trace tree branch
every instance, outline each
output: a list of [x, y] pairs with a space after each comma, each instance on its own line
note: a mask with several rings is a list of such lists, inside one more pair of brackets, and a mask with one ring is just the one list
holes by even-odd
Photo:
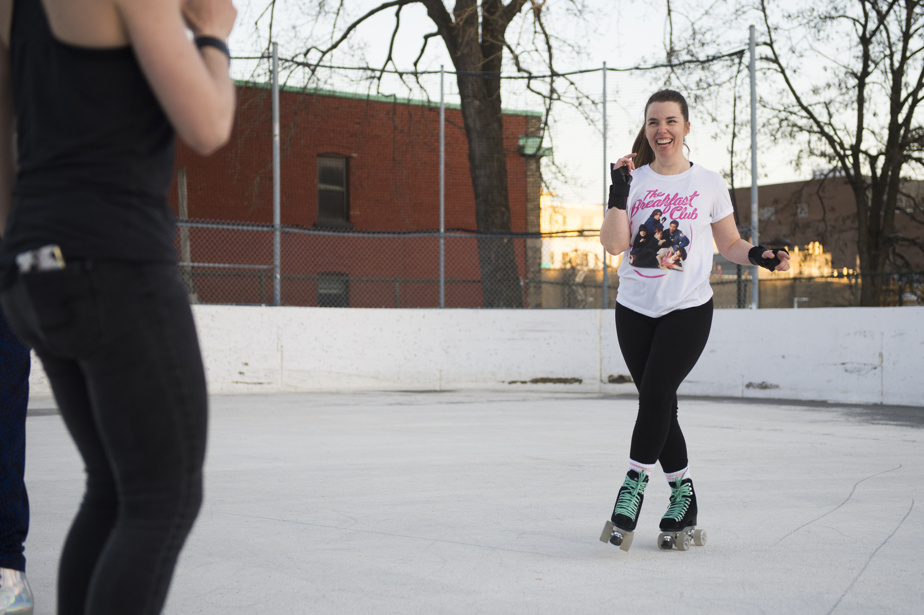
[[346, 29], [338, 39], [324, 50], [315, 46], [308, 47], [302, 54], [307, 60], [308, 54], [312, 51], [317, 51], [321, 53], [316, 63], [317, 66], [327, 55], [338, 47], [363, 23], [372, 17], [380, 13], [389, 9], [398, 7], [399, 10], [405, 6], [421, 2], [424, 0], [391, 0], [380, 5], [372, 9], [365, 14], [348, 25]]
[[862, 182], [862, 175], [856, 172], [852, 164], [849, 164], [844, 152], [837, 147], [837, 143], [828, 132], [824, 130], [823, 124], [817, 117], [808, 105], [804, 102], [797, 89], [791, 80], [789, 75], [778, 54], [775, 43], [765, 0], [760, 0], [760, 7], [768, 38], [768, 47], [772, 56], [770, 60], [776, 68], [794, 99], [797, 105], [808, 117], [817, 128], [821, 137], [829, 143], [838, 162], [852, 184], [856, 182]]

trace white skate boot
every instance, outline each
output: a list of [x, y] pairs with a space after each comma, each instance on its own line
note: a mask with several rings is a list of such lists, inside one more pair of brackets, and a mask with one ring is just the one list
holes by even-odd
[[31, 590], [23, 572], [16, 570], [0, 568], [0, 615], [33, 615], [33, 598]]

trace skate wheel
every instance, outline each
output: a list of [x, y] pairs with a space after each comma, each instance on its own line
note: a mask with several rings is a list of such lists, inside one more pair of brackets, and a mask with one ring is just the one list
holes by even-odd
[[671, 534], [661, 533], [658, 540], [659, 548], [663, 550], [671, 550], [673, 547], [673, 538]]
[[684, 533], [677, 537], [679, 538], [676, 541], [676, 548], [680, 551], [686, 551], [690, 548], [692, 540], [689, 534]]
[[634, 534], [631, 532], [627, 532], [623, 534], [617, 531], [614, 535], [614, 537], [619, 536], [619, 543], [613, 543], [620, 547], [621, 550], [628, 552], [633, 540]]
[[611, 521], [607, 521], [601, 534], [600, 539], [601, 542], [606, 542], [619, 547], [624, 551], [628, 551], [631, 545], [633, 538], [633, 532], [625, 531], [615, 526]]
[[607, 521], [600, 536], [600, 541], [606, 543], [610, 542], [610, 540], [613, 534], [614, 528], [615, 527], [611, 521]]
[[693, 541], [694, 545], [699, 546], [705, 546], [707, 538], [705, 530], [695, 530], [693, 533]]

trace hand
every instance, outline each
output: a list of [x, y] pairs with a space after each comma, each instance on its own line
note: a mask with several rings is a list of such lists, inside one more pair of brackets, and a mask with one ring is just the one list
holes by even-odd
[[762, 246], [754, 246], [749, 250], [748, 257], [749, 261], [754, 265], [760, 266], [771, 271], [786, 271], [790, 269], [789, 259], [790, 257], [788, 252], [785, 248], [777, 249], [767, 249]]
[[213, 36], [226, 42], [232, 30], [238, 12], [230, 0], [182, 0], [182, 12], [185, 23], [195, 36]]
[[768, 250], [763, 254], [764, 258], [768, 258], [767, 255], [770, 254], [770, 258], [776, 257], [780, 260], [779, 264], [775, 267], [775, 271], [787, 271], [791, 268], [789, 263], [790, 257], [789, 253], [784, 248], [779, 250]]
[[[637, 154], [632, 153], [619, 159], [615, 164], [611, 163], [611, 176], [613, 184], [623, 184], [631, 182], [630, 175], [635, 168], [632, 158]], [[617, 169], [622, 169], [618, 171]]]
[[613, 165], [613, 168], [618, 168], [623, 166], [627, 166], [630, 172], [636, 169], [633, 159], [636, 155], [636, 153], [631, 153], [622, 157]]
[[631, 175], [632, 163], [631, 158], [636, 154], [630, 154], [622, 158], [615, 164], [611, 164], [611, 175], [612, 183], [610, 187], [607, 205], [607, 210], [614, 208], [622, 210], [626, 210], [628, 197], [630, 190], [630, 186], [632, 179]]

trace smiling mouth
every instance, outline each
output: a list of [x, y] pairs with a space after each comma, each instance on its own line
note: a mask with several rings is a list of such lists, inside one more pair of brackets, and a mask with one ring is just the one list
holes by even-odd
[[660, 146], [668, 145], [672, 143], [674, 139], [663, 139], [655, 141], [657, 142], [655, 143]]

